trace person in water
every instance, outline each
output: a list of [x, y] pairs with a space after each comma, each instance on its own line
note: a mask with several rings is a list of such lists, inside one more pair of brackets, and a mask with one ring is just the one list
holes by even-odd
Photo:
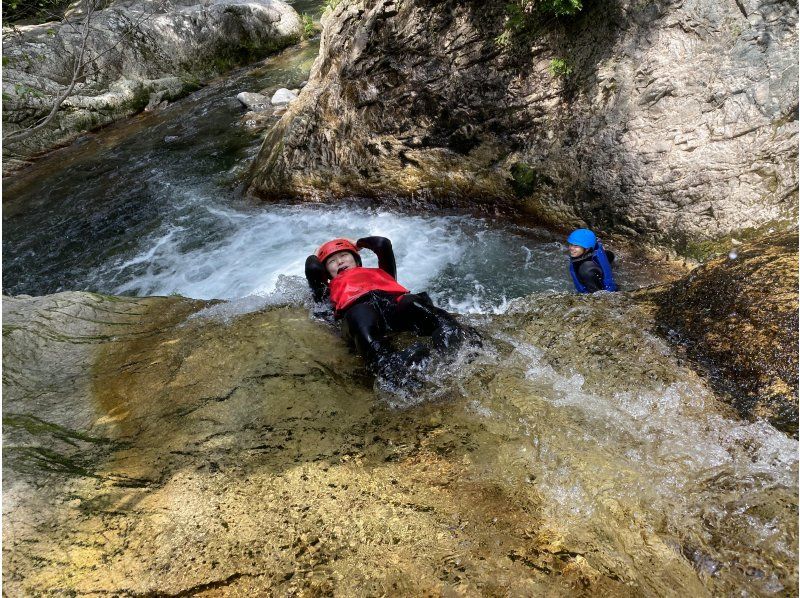
[[[344, 336], [366, 360], [369, 368], [375, 373], [385, 375], [421, 362], [429, 355], [429, 350], [419, 342], [403, 351], [396, 351], [389, 340], [389, 333], [413, 330], [418, 335], [431, 336], [434, 348], [441, 352], [458, 348], [464, 339], [464, 332], [452, 315], [433, 305], [427, 293], [413, 294], [396, 281], [396, 263], [391, 241], [385, 237], [372, 236], [358, 239], [355, 244], [345, 238], [334, 239], [322, 245], [305, 262], [305, 274], [316, 302], [328, 299], [334, 310], [334, 317], [341, 322]], [[360, 254], [361, 249], [369, 249], [378, 256], [378, 268], [363, 268]]]
[[567, 239], [570, 258], [569, 270], [576, 289], [580, 293], [593, 293], [600, 290], [617, 291], [618, 287], [614, 279], [611, 266], [614, 260], [614, 254], [610, 251], [606, 251], [594, 233], [588, 229], [577, 229], [572, 232]]

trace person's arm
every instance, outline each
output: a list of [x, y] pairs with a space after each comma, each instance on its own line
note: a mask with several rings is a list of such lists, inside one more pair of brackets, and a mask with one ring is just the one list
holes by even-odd
[[315, 302], [320, 302], [325, 298], [325, 294], [328, 288], [329, 275], [325, 267], [314, 254], [308, 256], [305, 265], [305, 275], [312, 291]]
[[587, 259], [579, 265], [577, 273], [579, 280], [586, 288], [589, 293], [599, 291], [604, 289], [603, 280], [603, 273], [601, 268], [591, 259]]
[[377, 236], [370, 236], [358, 240], [356, 244], [358, 247], [368, 249], [372, 251], [378, 256], [379, 268], [383, 270], [396, 279], [396, 263], [391, 242], [388, 238]]

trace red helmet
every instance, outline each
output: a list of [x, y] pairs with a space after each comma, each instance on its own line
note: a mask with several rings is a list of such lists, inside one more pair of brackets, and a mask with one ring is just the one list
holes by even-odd
[[315, 252], [318, 259], [324, 263], [327, 258], [340, 251], [348, 251], [352, 253], [359, 264], [360, 264], [359, 248], [348, 239], [339, 238], [327, 242], [320, 246]]

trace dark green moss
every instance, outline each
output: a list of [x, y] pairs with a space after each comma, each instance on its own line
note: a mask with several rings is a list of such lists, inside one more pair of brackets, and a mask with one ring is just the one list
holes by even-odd
[[522, 198], [531, 196], [541, 185], [552, 183], [551, 179], [530, 166], [526, 164], [518, 162], [513, 165], [510, 170], [512, 178], [510, 182], [512, 188], [517, 197]]
[[794, 223], [787, 221], [773, 221], [763, 225], [740, 230], [730, 234], [704, 240], [694, 240], [687, 238], [678, 239], [674, 244], [677, 253], [682, 256], [699, 262], [703, 262], [728, 253], [736, 246], [735, 239], [737, 243], [748, 243], [790, 232], [794, 229]]
[[263, 59], [271, 54], [300, 41], [300, 35], [273, 40], [265, 44], [258, 44], [251, 42], [244, 42], [237, 45], [220, 48], [208, 62], [190, 65], [186, 69], [202, 78], [208, 78], [222, 74], [236, 67], [253, 63]]
[[83, 460], [76, 457], [68, 457], [48, 448], [37, 446], [12, 446], [4, 448], [4, 464], [19, 472], [34, 474], [42, 471], [63, 474], [76, 477], [98, 477]]
[[48, 435], [68, 443], [75, 446], [77, 440], [96, 444], [110, 442], [108, 439], [88, 435], [44, 420], [35, 416], [26, 414], [8, 414], [3, 417], [2, 423], [4, 428], [13, 428], [22, 429], [35, 436]]

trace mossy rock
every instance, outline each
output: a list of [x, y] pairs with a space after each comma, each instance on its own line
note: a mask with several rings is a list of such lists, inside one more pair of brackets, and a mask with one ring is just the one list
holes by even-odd
[[664, 331], [685, 346], [687, 355], [707, 370], [716, 389], [729, 398], [733, 406], [745, 417], [765, 418], [779, 429], [798, 437], [798, 232], [783, 232], [741, 246], [730, 255], [707, 262], [673, 285], [660, 296], [658, 318]]

